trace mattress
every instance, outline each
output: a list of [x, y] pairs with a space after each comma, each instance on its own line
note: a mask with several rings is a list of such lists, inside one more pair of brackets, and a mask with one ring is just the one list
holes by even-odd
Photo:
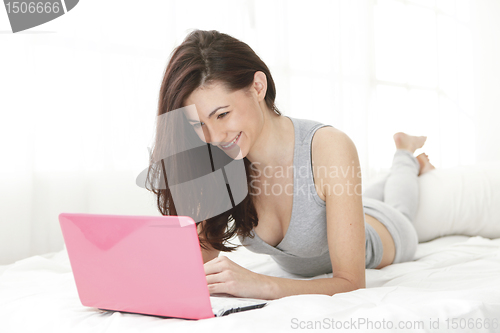
[[[383, 332], [472, 332], [500, 332], [500, 239], [462, 236], [446, 236], [419, 245], [414, 261], [390, 265], [379, 270], [366, 269], [366, 288], [331, 296], [323, 295], [297, 295], [270, 301], [265, 308], [232, 314], [223, 317], [200, 320], [187, 320], [103, 311], [82, 306], [79, 300], [66, 250], [43, 255], [30, 257], [7, 266], [0, 266], [0, 332], [121, 332], [246, 332], [270, 332], [310, 330], [371, 332], [375, 330]], [[301, 278], [280, 269], [269, 256], [253, 253], [242, 247], [232, 253], [221, 253], [237, 263], [258, 273], [289, 278]], [[330, 277], [330, 273], [312, 278]]]

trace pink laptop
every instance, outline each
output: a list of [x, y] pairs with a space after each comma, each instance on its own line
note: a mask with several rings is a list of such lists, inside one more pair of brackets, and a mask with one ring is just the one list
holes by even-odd
[[201, 319], [226, 315], [230, 313], [260, 308], [267, 304], [266, 300], [230, 297], [210, 296], [206, 281], [203, 262], [196, 226], [192, 218], [185, 216], [134, 216], [60, 213], [59, 220], [81, 302], [85, 306], [108, 310], [159, 316], [192, 319]]

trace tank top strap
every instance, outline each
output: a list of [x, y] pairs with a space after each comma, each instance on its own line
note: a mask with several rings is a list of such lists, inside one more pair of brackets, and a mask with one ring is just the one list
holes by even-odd
[[[294, 126], [295, 142], [296, 146], [305, 146], [303, 145], [309, 146], [310, 151], [310, 145], [315, 132], [320, 128], [326, 126], [332, 126], [330, 125], [323, 124], [317, 121], [306, 119], [297, 118], [288, 116], [284, 116], [291, 120]], [[294, 160], [294, 164], [299, 161]]]

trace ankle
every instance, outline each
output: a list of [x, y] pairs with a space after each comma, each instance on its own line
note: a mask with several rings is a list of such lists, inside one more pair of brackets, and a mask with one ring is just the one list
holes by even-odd
[[404, 150], [409, 151], [413, 155], [416, 149], [411, 145], [410, 145], [402, 140], [398, 137], [396, 137], [395, 140], [396, 149], [400, 150]]
[[397, 150], [402, 150], [407, 151], [413, 155], [415, 151], [415, 150], [409, 147], [405, 146], [396, 146]]

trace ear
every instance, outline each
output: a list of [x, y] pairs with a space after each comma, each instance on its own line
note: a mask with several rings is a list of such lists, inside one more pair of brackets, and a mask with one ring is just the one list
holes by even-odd
[[256, 93], [259, 102], [263, 100], [264, 100], [267, 90], [267, 79], [265, 74], [261, 71], [257, 71], [254, 75], [254, 79], [252, 87]]

